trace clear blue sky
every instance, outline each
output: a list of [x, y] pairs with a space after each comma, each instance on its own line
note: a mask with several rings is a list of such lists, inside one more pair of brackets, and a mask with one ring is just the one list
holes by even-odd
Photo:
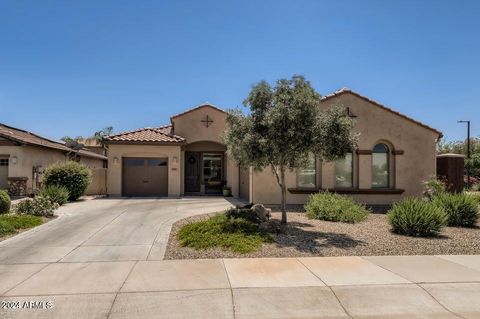
[[480, 1], [407, 1], [279, 1], [249, 0], [189, 1], [46, 1], [2, 0], [0, 4], [0, 122], [27, 129], [52, 137], [88, 135], [105, 126], [112, 126], [118, 131], [169, 123], [169, 116], [208, 100], [223, 108], [240, 106], [252, 84], [263, 79], [270, 81], [302, 73], [323, 96], [345, 86], [443, 131], [448, 140], [464, 137], [465, 127], [455, 123], [457, 119], [472, 119], [474, 137], [480, 134]]

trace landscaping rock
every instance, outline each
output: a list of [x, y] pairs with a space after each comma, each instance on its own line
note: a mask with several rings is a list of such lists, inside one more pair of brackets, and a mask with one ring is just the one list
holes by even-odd
[[263, 222], [267, 221], [270, 219], [271, 215], [271, 210], [265, 207], [264, 205], [260, 204], [254, 204], [251, 209], [254, 211], [262, 223]]

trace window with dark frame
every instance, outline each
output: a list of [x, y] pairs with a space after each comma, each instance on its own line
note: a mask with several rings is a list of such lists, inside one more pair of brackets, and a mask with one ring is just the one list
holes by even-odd
[[388, 188], [390, 179], [389, 156], [389, 147], [383, 143], [379, 143], [374, 146], [372, 153], [372, 188]]
[[308, 161], [307, 165], [303, 168], [298, 169], [297, 172], [297, 187], [302, 188], [316, 188], [317, 186], [316, 178], [317, 174], [316, 163], [316, 158], [314, 154], [309, 154]]
[[349, 151], [344, 158], [335, 161], [335, 188], [353, 188], [353, 153]]

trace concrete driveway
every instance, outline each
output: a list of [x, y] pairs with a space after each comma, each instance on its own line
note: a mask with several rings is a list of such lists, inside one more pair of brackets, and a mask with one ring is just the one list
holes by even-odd
[[0, 264], [72, 262], [113, 261], [162, 260], [171, 227], [175, 221], [189, 216], [220, 211], [232, 206], [232, 203], [221, 197], [194, 197], [178, 199], [100, 199], [87, 200], [62, 206], [58, 211], [59, 218], [28, 232], [19, 235], [0, 243]]

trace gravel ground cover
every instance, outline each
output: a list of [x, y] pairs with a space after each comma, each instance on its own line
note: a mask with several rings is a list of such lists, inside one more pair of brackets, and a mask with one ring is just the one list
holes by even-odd
[[[365, 221], [355, 224], [349, 224], [308, 219], [303, 212], [296, 211], [288, 213], [288, 227], [286, 233], [277, 235], [273, 233], [274, 243], [265, 244], [258, 251], [246, 254], [240, 254], [220, 249], [196, 250], [186, 247], [181, 247], [176, 239], [176, 235], [180, 227], [188, 223], [205, 219], [212, 215], [201, 215], [182, 219], [173, 225], [164, 259], [226, 258], [233, 257], [297, 257], [308, 256], [399, 255], [467, 254], [480, 254], [480, 227], [468, 228], [446, 227], [437, 237], [425, 238], [416, 238], [392, 234], [385, 214], [370, 214]], [[273, 212], [271, 222], [280, 225], [280, 212]]]

